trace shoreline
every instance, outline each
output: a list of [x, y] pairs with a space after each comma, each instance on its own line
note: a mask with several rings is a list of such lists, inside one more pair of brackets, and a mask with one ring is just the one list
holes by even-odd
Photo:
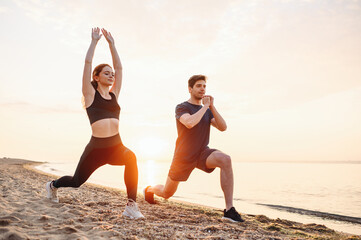
[[[359, 211], [354, 205], [352, 208], [356, 211], [351, 211], [351, 205], [345, 204], [340, 208], [330, 208], [329, 204], [337, 205], [341, 204], [341, 198], [349, 203], [353, 202], [346, 197], [352, 194], [340, 195], [336, 202], [328, 201], [326, 204], [321, 202], [322, 206], [318, 203], [312, 204], [308, 204], [308, 196], [304, 196], [305, 204], [296, 199], [294, 193], [304, 194], [304, 192], [296, 190], [290, 194], [291, 202], [285, 201], [286, 193], [279, 188], [280, 196], [274, 195], [269, 195], [273, 187], [278, 182], [267, 183], [268, 188], [261, 186], [253, 181], [246, 183], [242, 179], [238, 179], [242, 181], [247, 193], [243, 192], [240, 195], [240, 187], [235, 186], [234, 204], [237, 209], [244, 213], [256, 215], [264, 215], [270, 218], [279, 218], [302, 223], [317, 223], [338, 231], [352, 234], [361, 235], [361, 225], [358, 221], [360, 216]], [[202, 172], [195, 171], [188, 182], [181, 185], [174, 196], [170, 199], [204, 205], [214, 208], [223, 209], [224, 201], [223, 192], [218, 189], [211, 189], [209, 185], [219, 184], [217, 178], [211, 177], [207, 174], [202, 176]], [[122, 178], [123, 170], [117, 170], [111, 166], [103, 166], [105, 167], [97, 171], [89, 178], [87, 182], [113, 187], [117, 189], [125, 189], [125, 185]], [[153, 168], [157, 171], [153, 174], [143, 170], [149, 167], [146, 160], [138, 162], [139, 176], [138, 188], [142, 189], [150, 183], [153, 185], [160, 182], [166, 177], [166, 173], [168, 169], [167, 163], [159, 163]], [[76, 163], [65, 163], [63, 162], [55, 163], [48, 162], [34, 167], [41, 171], [59, 176], [67, 175], [71, 175], [76, 167]], [[248, 166], [243, 166], [236, 162], [233, 169], [253, 169], [257, 164], [252, 167]], [[335, 196], [334, 191], [329, 188], [328, 193], [329, 197]], [[311, 192], [316, 196], [320, 197], [318, 192], [313, 189]], [[261, 190], [267, 191], [261, 195], [257, 195]], [[252, 190], [248, 187], [253, 185], [255, 190]], [[201, 182], [206, 183], [210, 183], [202, 186]], [[295, 185], [294, 178], [290, 180]], [[341, 190], [339, 185], [337, 192]], [[281, 167], [291, 167], [288, 165]], [[252, 196], [249, 198], [244, 196]]]
[[265, 206], [276, 209], [289, 212], [296, 213], [304, 215], [309, 215], [332, 220], [347, 222], [355, 224], [361, 224], [361, 218], [357, 217], [348, 216], [330, 213], [305, 209], [279, 205], [267, 204], [257, 203], [258, 205]]
[[[64, 239], [68, 238], [75, 239], [171, 239], [228, 239], [233, 238], [240, 239], [308, 239], [312, 238], [325, 239], [361, 239], [361, 236], [338, 232], [319, 224], [305, 224], [279, 219], [271, 219], [262, 215], [241, 215], [246, 221], [242, 223], [231, 223], [221, 219], [223, 212], [219, 209], [176, 200], [159, 200], [159, 204], [151, 205], [145, 202], [142, 195], [138, 194], [138, 205], [146, 220], [130, 220], [121, 216], [127, 200], [125, 191], [114, 188], [88, 183], [77, 189], [59, 189], [59, 197], [60, 203], [54, 203], [46, 199], [44, 185], [54, 175], [37, 170], [34, 166], [44, 163], [19, 159], [7, 158], [0, 158], [0, 183], [2, 197], [0, 201], [0, 239], [10, 239], [16, 237], [16, 239]], [[21, 188], [24, 184], [27, 188]]]

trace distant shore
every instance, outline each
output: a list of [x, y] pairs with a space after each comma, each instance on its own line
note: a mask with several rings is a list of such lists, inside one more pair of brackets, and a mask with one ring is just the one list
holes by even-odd
[[242, 215], [246, 221], [242, 223], [230, 223], [221, 219], [223, 213], [217, 209], [173, 200], [169, 201], [158, 199], [159, 204], [151, 205], [145, 202], [142, 195], [138, 194], [138, 201], [139, 207], [146, 219], [134, 221], [121, 216], [127, 200], [125, 191], [87, 183], [77, 189], [70, 188], [58, 190], [60, 203], [54, 203], [45, 198], [45, 182], [55, 177], [32, 168], [41, 163], [19, 159], [5, 158], [0, 158], [0, 185], [1, 189], [0, 208], [0, 239], [361, 239], [361, 237], [335, 231], [322, 225], [312, 224], [303, 224], [281, 219], [270, 219], [262, 215]]

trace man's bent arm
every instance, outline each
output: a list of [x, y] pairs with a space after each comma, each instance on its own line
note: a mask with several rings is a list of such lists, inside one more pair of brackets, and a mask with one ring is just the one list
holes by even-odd
[[225, 131], [227, 129], [227, 125], [225, 121], [221, 115], [219, 114], [214, 105], [213, 105], [209, 107], [214, 117], [211, 121], [212, 125], [221, 131]]
[[204, 105], [201, 109], [194, 114], [191, 115], [188, 113], [183, 114], [179, 119], [179, 121], [189, 129], [193, 128], [194, 126], [198, 124], [209, 107], [209, 105]]

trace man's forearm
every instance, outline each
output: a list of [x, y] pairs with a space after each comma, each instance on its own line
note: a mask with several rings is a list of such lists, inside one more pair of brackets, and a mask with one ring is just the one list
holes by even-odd
[[181, 120], [181, 121], [188, 129], [192, 128], [199, 123], [206, 111], [207, 111], [208, 107], [209, 106], [203, 106], [202, 108], [195, 113], [191, 115], [187, 116], [187, 118]]
[[225, 131], [227, 129], [227, 125], [225, 121], [220, 114], [219, 114], [214, 105], [210, 106], [210, 109], [213, 115], [217, 125], [217, 128], [221, 131]]

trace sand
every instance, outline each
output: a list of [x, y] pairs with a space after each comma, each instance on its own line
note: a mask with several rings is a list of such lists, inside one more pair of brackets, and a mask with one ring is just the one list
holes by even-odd
[[41, 163], [18, 159], [2, 158], [0, 164], [0, 239], [361, 239], [361, 237], [337, 232], [322, 225], [312, 224], [304, 224], [278, 219], [270, 219], [261, 215], [242, 215], [246, 221], [242, 223], [230, 223], [222, 219], [222, 210], [171, 200], [156, 199], [160, 202], [154, 206], [145, 202], [142, 195], [138, 194], [138, 202], [140, 210], [146, 218], [145, 220], [131, 220], [121, 216], [127, 201], [125, 191], [86, 183], [77, 189], [69, 188], [63, 188], [58, 190], [59, 203], [52, 202], [46, 198], [45, 183], [56, 177], [34, 169], [33, 167]]

